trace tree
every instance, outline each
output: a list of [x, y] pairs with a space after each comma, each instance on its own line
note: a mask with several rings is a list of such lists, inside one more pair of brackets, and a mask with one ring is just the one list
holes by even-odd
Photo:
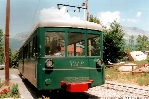
[[90, 15], [90, 17], [89, 21], [92, 22], [99, 24], [101, 23], [99, 19], [98, 18], [93, 16], [94, 15]]
[[132, 51], [136, 50], [135, 41], [134, 36], [132, 35], [130, 36], [129, 37], [128, 44], [124, 44], [127, 45], [125, 47], [125, 51], [131, 52]]
[[4, 50], [3, 45], [3, 32], [1, 28], [0, 31], [0, 63], [3, 63]]
[[138, 36], [136, 40], [136, 47], [138, 51], [142, 51], [145, 52], [147, 47], [148, 47], [149, 44], [148, 37], [144, 35], [143, 36], [139, 35]]
[[104, 39], [103, 43], [104, 47], [103, 58], [105, 63], [108, 63], [108, 61], [115, 62], [119, 61], [118, 60], [123, 58], [124, 56], [124, 49], [125, 41], [123, 37], [124, 35], [124, 33], [121, 26], [120, 25], [120, 24], [115, 21], [113, 22], [112, 22], [109, 29], [104, 28], [106, 29], [102, 32], [104, 32]]
[[[103, 31], [103, 47], [104, 45], [103, 54], [103, 59], [105, 63], [108, 63], [108, 59], [109, 60], [112, 62], [116, 62], [120, 59], [123, 58], [124, 54], [124, 49], [125, 41], [123, 37], [124, 35], [122, 28], [119, 23], [115, 22], [117, 21], [112, 22], [109, 29], [107, 29], [105, 25], [104, 27], [99, 20], [95, 17], [94, 18], [91, 14], [90, 18], [90, 22], [94, 22], [102, 25]], [[100, 42], [99, 41], [95, 41], [97, 42], [93, 44], [96, 45], [94, 46], [99, 45]], [[95, 51], [97, 51], [96, 49]]]

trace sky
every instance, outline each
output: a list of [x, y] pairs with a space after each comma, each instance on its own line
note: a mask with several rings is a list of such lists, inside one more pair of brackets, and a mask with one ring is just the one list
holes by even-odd
[[[10, 8], [10, 37], [14, 37], [17, 33], [21, 33], [29, 31], [31, 31], [36, 24], [40, 21], [55, 20], [63, 20], [80, 21], [84, 20], [84, 18], [85, 14], [83, 9], [80, 10], [80, 13], [77, 8], [72, 8], [68, 7], [60, 6], [60, 10], [57, 9], [57, 4], [66, 4], [74, 6], [81, 6], [81, 4], [86, 1], [84, 0], [9, 0], [11, 1]], [[121, 26], [130, 27], [137, 27], [143, 30], [148, 31], [149, 31], [149, 0], [98, 0], [88, 0], [89, 14], [90, 14], [98, 18], [103, 24], [103, 25], [107, 26], [112, 22], [115, 20], [120, 23]], [[5, 28], [6, 8], [6, 0], [0, 0], [0, 30], [1, 28], [5, 34]], [[75, 12], [73, 11], [76, 10]]]

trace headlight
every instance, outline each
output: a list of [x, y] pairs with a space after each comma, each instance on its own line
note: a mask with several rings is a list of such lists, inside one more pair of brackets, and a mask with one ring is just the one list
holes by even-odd
[[53, 67], [54, 63], [52, 59], [47, 59], [45, 63], [46, 65], [46, 67]]
[[97, 59], [97, 61], [96, 61], [99, 66], [103, 65], [103, 61], [101, 59]]

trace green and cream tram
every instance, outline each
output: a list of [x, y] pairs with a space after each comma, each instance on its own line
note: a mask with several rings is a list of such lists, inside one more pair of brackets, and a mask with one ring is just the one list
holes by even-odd
[[104, 67], [102, 59], [103, 59], [103, 38], [102, 29], [100, 25], [95, 23], [89, 22], [84, 21], [80, 22], [49, 21], [50, 22], [39, 22], [35, 29], [34, 30], [27, 39], [21, 47], [19, 51], [19, 70], [22, 75], [37, 88], [40, 90], [52, 90], [63, 89], [70, 92], [82, 92], [87, 90], [92, 87], [97, 86], [104, 84], [105, 80], [104, 75]]

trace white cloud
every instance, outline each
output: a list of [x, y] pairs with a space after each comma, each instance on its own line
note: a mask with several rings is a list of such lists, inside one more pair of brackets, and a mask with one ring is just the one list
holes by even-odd
[[133, 22], [133, 23], [137, 21], [134, 19], [127, 19], [128, 22]]
[[140, 17], [141, 16], [141, 12], [137, 12], [137, 15], [135, 16]]
[[45, 8], [40, 11], [40, 21], [55, 21], [59, 20], [70, 21], [81, 21], [80, 17], [73, 16], [72, 18], [68, 13], [67, 14], [66, 7], [62, 7], [60, 10], [56, 8], [52, 8], [54, 7], [50, 8]]
[[117, 20], [118, 23], [120, 20], [120, 12], [118, 11], [113, 12], [107, 11], [109, 12], [102, 12], [98, 13], [98, 15], [97, 16], [102, 23], [104, 25], [108, 27], [110, 24], [111, 23], [115, 20]]

